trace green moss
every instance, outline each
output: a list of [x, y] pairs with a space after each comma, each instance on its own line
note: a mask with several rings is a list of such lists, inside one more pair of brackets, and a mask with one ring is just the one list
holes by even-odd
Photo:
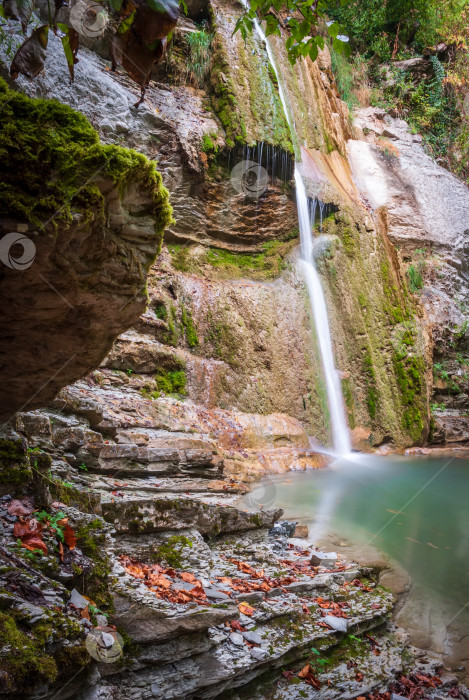
[[367, 386], [366, 403], [371, 420], [375, 419], [379, 403], [379, 397], [376, 385], [376, 375], [371, 354], [369, 350], [368, 350], [365, 355], [363, 363], [364, 370], [364, 374], [367, 380]]
[[402, 352], [395, 351], [393, 355], [393, 365], [397, 381], [401, 394], [401, 400], [404, 408], [402, 418], [402, 423], [403, 427], [413, 440], [417, 442], [422, 439], [422, 432], [424, 428], [424, 422], [422, 414], [423, 406], [425, 401], [424, 392], [424, 384], [425, 364], [423, 358]]
[[191, 312], [185, 308], [183, 304], [181, 314], [181, 321], [185, 331], [186, 340], [189, 347], [194, 347], [199, 344], [199, 340], [195, 324], [194, 323]]
[[0, 646], [9, 650], [0, 657], [0, 669], [7, 673], [6, 686], [7, 691], [28, 695], [37, 687], [45, 683], [52, 683], [67, 672], [85, 666], [91, 659], [82, 645], [63, 645], [56, 642], [73, 641], [82, 637], [83, 631], [79, 624], [61, 615], [52, 614], [48, 620], [39, 622], [32, 630], [28, 627], [23, 628], [21, 622], [15, 617], [15, 613], [0, 612]]
[[173, 394], [186, 395], [186, 375], [184, 370], [174, 370], [172, 371], [160, 371], [155, 376], [155, 381], [158, 391], [163, 392], [166, 394]]
[[221, 37], [217, 35], [212, 43], [212, 48], [213, 54], [211, 71], [212, 99], [212, 103], [214, 110], [220, 121], [226, 133], [226, 146], [233, 147], [236, 141], [246, 143], [247, 138], [246, 127], [239, 108], [235, 90], [230, 74], [230, 69], [229, 60], [222, 42]]
[[184, 565], [183, 558], [183, 551], [186, 547], [193, 548], [193, 541], [183, 535], [176, 535], [170, 537], [165, 543], [153, 549], [152, 554], [153, 559], [159, 562], [165, 562], [169, 567], [180, 568]]
[[345, 405], [347, 410], [348, 423], [351, 430], [353, 430], [356, 426], [355, 407], [355, 403], [350, 378], [346, 378], [342, 380], [342, 391], [344, 398]]
[[262, 245], [262, 252], [249, 254], [232, 252], [223, 249], [209, 248], [203, 260], [218, 271], [220, 277], [231, 279], [242, 277], [248, 277], [253, 279], [264, 280], [274, 279], [280, 275], [285, 267], [285, 259], [297, 243], [297, 238], [288, 236], [281, 240], [268, 241]]
[[191, 272], [191, 261], [189, 249], [187, 246], [173, 245], [168, 247], [169, 251], [172, 256], [172, 264], [175, 269], [181, 272]]
[[123, 192], [130, 183], [140, 183], [152, 194], [156, 233], [161, 239], [164, 230], [172, 220], [167, 190], [163, 187], [160, 174], [156, 171], [155, 163], [133, 150], [100, 143], [97, 133], [83, 115], [55, 100], [33, 99], [9, 89], [4, 81], [0, 79], [0, 100], [3, 105], [0, 135], [0, 209], [9, 215], [38, 225], [50, 220], [52, 225], [69, 225], [76, 213], [81, 213], [89, 223], [93, 221], [104, 226], [104, 199], [96, 183], [97, 179], [108, 178]]
[[101, 519], [97, 518], [76, 530], [77, 546], [82, 550], [84, 554], [90, 558], [93, 563], [93, 567], [90, 573], [84, 577], [84, 593], [93, 600], [100, 609], [110, 611], [113, 607], [112, 599], [108, 587], [108, 578], [110, 571], [110, 565], [103, 547], [105, 540], [104, 524]]
[[165, 303], [162, 301], [157, 301], [155, 304], [154, 308], [154, 312], [156, 317], [161, 320], [166, 320], [168, 315], [167, 309]]
[[214, 144], [210, 135], [205, 133], [202, 138], [201, 149], [205, 153], [209, 154], [218, 152], [218, 145]]
[[0, 613], [0, 642], [2, 647], [9, 647], [10, 651], [7, 657], [3, 656], [0, 660], [0, 668], [8, 674], [8, 683], [11, 689], [32, 689], [43, 682], [52, 682], [56, 680], [58, 672], [54, 659], [44, 653], [43, 645], [32, 639], [19, 629], [13, 616], [6, 613]]
[[79, 490], [72, 485], [57, 478], [53, 478], [47, 480], [48, 487], [53, 499], [61, 502], [66, 505], [74, 507], [84, 512], [91, 513], [95, 512], [96, 507], [99, 506], [100, 500], [99, 494], [84, 490]]
[[260, 513], [256, 513], [249, 515], [248, 520], [254, 524], [257, 528], [261, 528], [263, 525], [262, 517], [261, 517]]
[[32, 471], [30, 466], [29, 457], [24, 448], [21, 440], [12, 440], [0, 439], [0, 484], [10, 485], [14, 488], [20, 487], [28, 483], [32, 478]]
[[178, 343], [181, 334], [181, 330], [179, 322], [177, 316], [176, 309], [173, 304], [171, 304], [168, 311], [167, 316], [167, 322], [168, 330], [163, 336], [163, 343], [176, 347]]
[[239, 345], [238, 340], [231, 326], [222, 309], [217, 309], [215, 312], [209, 309], [206, 318], [207, 328], [204, 339], [205, 344], [209, 345], [211, 349], [211, 355], [214, 357], [224, 361], [233, 366], [237, 366], [237, 354]]

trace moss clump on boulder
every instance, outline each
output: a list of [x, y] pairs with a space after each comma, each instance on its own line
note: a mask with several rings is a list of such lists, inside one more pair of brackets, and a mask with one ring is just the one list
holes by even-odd
[[3, 654], [0, 660], [0, 670], [6, 673], [4, 678], [5, 688], [10, 694], [14, 692], [29, 696], [34, 689], [46, 683], [51, 684], [71, 671], [76, 672], [77, 669], [89, 664], [90, 658], [82, 643], [83, 631], [78, 621], [71, 621], [61, 614], [52, 614], [49, 619], [40, 622], [31, 629], [22, 624], [15, 613], [1, 611], [0, 616], [0, 645], [4, 650], [8, 649], [8, 654]]
[[109, 179], [123, 192], [130, 183], [138, 183], [150, 190], [153, 202], [152, 212], [155, 217], [155, 225], [160, 236], [171, 221], [171, 208], [168, 202], [168, 194], [155, 167], [155, 163], [133, 150], [101, 143], [97, 133], [84, 116], [55, 100], [33, 99], [10, 89], [4, 81], [0, 79], [0, 99], [3, 105], [0, 133], [0, 208], [6, 215], [37, 225], [44, 222], [70, 224], [74, 214], [80, 213], [91, 219], [97, 219], [97, 213], [104, 214], [104, 198], [96, 182]]
[[28, 483], [32, 477], [32, 473], [28, 455], [23, 445], [22, 440], [0, 439], [0, 485], [19, 487]]
[[99, 517], [81, 527], [76, 531], [77, 543], [85, 555], [91, 559], [93, 563], [93, 567], [90, 573], [86, 576], [85, 583], [85, 592], [96, 604], [103, 611], [113, 611], [113, 602], [108, 585], [108, 579], [110, 572], [110, 564], [103, 547], [106, 537], [105, 526], [104, 522]]

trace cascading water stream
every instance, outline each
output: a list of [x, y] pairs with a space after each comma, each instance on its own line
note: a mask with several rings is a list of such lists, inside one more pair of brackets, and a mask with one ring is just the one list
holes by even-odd
[[[294, 171], [301, 247], [301, 255], [300, 266], [306, 282], [309, 295], [325, 378], [334, 449], [340, 455], [347, 455], [351, 450], [350, 438], [346, 419], [340, 381], [334, 362], [331, 337], [325, 300], [319, 276], [314, 264], [312, 228], [313, 224], [304, 182], [300, 171], [296, 163]], [[253, 19], [254, 26], [257, 33], [265, 44], [268, 58], [277, 78], [280, 100], [293, 138], [295, 135], [295, 126], [293, 120], [290, 116], [284, 92], [282, 87], [271, 47], [257, 19]], [[243, 4], [248, 8], [247, 0], [243, 0]], [[320, 202], [321, 215], [322, 210]]]
[[304, 182], [297, 167], [295, 167], [294, 176], [295, 180], [301, 247], [301, 257], [300, 264], [307, 286], [311, 305], [325, 378], [330, 415], [334, 449], [340, 455], [345, 455], [351, 451], [349, 432], [346, 420], [340, 381], [334, 362], [333, 352], [326, 305], [320, 279], [314, 264], [313, 251], [312, 224]]

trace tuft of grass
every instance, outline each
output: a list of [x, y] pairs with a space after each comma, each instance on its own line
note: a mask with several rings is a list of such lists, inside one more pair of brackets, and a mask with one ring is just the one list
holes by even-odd
[[209, 72], [211, 55], [211, 46], [213, 35], [204, 29], [186, 34], [185, 39], [188, 49], [187, 77], [190, 83], [199, 88], [203, 85], [206, 78]]

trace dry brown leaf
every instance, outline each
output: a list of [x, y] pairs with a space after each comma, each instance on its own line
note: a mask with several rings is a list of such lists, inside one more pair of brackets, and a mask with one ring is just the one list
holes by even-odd
[[251, 607], [248, 603], [244, 602], [240, 602], [238, 606], [239, 611], [243, 614], [247, 615], [248, 616], [252, 616], [255, 611], [255, 608]]
[[67, 524], [65, 524], [64, 531], [64, 540], [70, 550], [74, 550], [76, 546], [77, 542], [75, 531]]

